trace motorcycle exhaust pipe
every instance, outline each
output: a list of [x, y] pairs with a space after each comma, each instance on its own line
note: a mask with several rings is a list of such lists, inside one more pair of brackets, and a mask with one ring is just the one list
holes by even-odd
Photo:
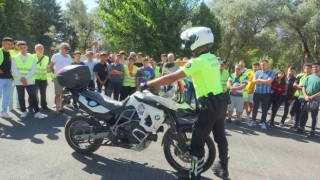
[[75, 139], [78, 140], [82, 140], [95, 139], [108, 138], [109, 136], [109, 132], [104, 132], [95, 134], [91, 133], [89, 134], [75, 135]]

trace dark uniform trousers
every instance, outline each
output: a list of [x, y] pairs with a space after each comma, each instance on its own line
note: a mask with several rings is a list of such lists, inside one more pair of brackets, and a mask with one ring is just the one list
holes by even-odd
[[[48, 85], [47, 80], [35, 80], [35, 95], [37, 100], [36, 105], [38, 106], [40, 104], [42, 108], [47, 108], [46, 93], [47, 87]], [[30, 109], [34, 108], [31, 101], [30, 96], [29, 96], [28, 100], [29, 104], [29, 109]], [[40, 102], [39, 99], [38, 94], [40, 91]]]
[[[208, 103], [208, 108], [204, 108], [200, 106], [199, 110], [197, 112], [197, 120], [195, 123], [192, 135], [191, 150], [191, 154], [201, 160], [204, 156], [204, 149], [205, 139], [209, 137], [212, 130], [214, 139], [218, 146], [219, 153], [219, 157], [222, 165], [227, 165], [228, 153], [228, 142], [226, 138], [225, 129], [225, 123], [224, 121], [226, 116], [227, 106], [227, 101], [224, 93], [222, 93], [213, 97], [217, 98], [214, 103]], [[217, 96], [221, 96], [218, 99]]]

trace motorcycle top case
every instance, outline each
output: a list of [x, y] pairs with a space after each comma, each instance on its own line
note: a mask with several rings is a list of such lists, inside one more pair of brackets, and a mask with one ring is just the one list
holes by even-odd
[[89, 67], [84, 65], [70, 65], [63, 68], [58, 72], [57, 79], [60, 85], [67, 88], [74, 89], [78, 89], [85, 88], [89, 85], [91, 78]]

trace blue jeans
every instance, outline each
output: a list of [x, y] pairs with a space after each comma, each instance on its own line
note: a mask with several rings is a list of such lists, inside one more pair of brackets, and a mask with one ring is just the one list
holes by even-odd
[[122, 87], [122, 81], [109, 81], [108, 84], [106, 95], [110, 97], [111, 97], [112, 93], [113, 94], [113, 98], [118, 101], [119, 101], [119, 99]]
[[8, 106], [9, 104], [10, 94], [12, 86], [12, 79], [0, 79], [0, 100], [2, 96], [2, 112], [7, 112]]
[[189, 87], [187, 88], [186, 97], [186, 103], [190, 105], [193, 97], [196, 99], [195, 96], [195, 91], [194, 86], [192, 82], [189, 82]]

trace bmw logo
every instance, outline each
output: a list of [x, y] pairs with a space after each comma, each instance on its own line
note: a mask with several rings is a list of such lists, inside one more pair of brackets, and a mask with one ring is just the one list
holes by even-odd
[[96, 101], [89, 101], [88, 104], [90, 107], [94, 107], [98, 105]]
[[156, 115], [155, 118], [155, 120], [160, 120], [160, 116], [158, 115]]

